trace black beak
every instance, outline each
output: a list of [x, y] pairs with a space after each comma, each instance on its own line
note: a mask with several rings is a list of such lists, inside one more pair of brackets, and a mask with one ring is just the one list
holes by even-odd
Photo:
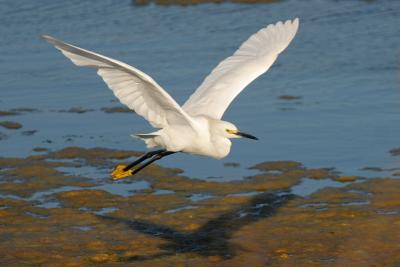
[[240, 132], [236, 132], [235, 134], [242, 137], [251, 139], [256, 140], [258, 140], [258, 138], [252, 135], [246, 133]]

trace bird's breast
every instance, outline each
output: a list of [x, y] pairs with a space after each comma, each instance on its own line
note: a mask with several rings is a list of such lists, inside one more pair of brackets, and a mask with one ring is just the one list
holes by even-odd
[[182, 151], [184, 152], [193, 154], [198, 155], [206, 156], [218, 159], [221, 159], [225, 157], [229, 154], [231, 145], [230, 139], [223, 138], [227, 140], [218, 140], [217, 142], [205, 136], [203, 137], [200, 136], [196, 138]]
[[157, 137], [156, 141], [159, 146], [163, 147], [169, 151], [184, 152], [192, 154], [206, 156], [221, 159], [227, 156], [230, 151], [231, 143], [229, 139], [224, 137], [214, 136], [210, 133], [208, 120], [201, 117], [195, 117], [199, 127], [196, 130], [187, 126], [177, 126], [177, 125], [164, 128], [160, 131], [160, 135]]

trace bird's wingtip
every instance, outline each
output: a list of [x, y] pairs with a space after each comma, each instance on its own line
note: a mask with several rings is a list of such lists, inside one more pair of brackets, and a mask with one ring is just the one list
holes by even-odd
[[299, 18], [297, 17], [291, 20], [288, 20], [287, 23], [289, 23], [293, 25], [298, 26], [299, 24]]
[[55, 44], [58, 40], [51, 36], [47, 35], [41, 35], [40, 38], [46, 41], [51, 44]]
[[293, 27], [297, 29], [299, 25], [299, 18], [297, 17], [293, 19], [289, 19], [287, 20], [283, 23], [286, 27], [290, 26], [288, 27]]
[[288, 20], [288, 23], [290, 23], [292, 28], [293, 28], [294, 32], [298, 32], [297, 31], [299, 27], [299, 18], [297, 17], [292, 20]]
[[45, 35], [40, 35], [40, 38], [46, 40], [53, 38], [52, 37], [48, 35], [47, 35], [43, 34]]

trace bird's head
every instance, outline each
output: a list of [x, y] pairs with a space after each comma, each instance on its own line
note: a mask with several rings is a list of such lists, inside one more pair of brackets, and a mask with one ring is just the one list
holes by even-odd
[[252, 135], [239, 131], [235, 125], [229, 122], [223, 121], [219, 121], [217, 128], [218, 128], [218, 133], [223, 136], [227, 138], [242, 138], [242, 137], [251, 139], [256, 140], [258, 140], [258, 138]]

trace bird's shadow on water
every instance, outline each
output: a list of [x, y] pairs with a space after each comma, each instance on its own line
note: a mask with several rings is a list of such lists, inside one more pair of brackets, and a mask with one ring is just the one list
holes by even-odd
[[283, 193], [269, 193], [267, 192], [256, 195], [248, 202], [238, 208], [222, 214], [216, 218], [210, 220], [197, 230], [193, 232], [181, 232], [173, 229], [167, 226], [140, 220], [130, 220], [104, 215], [98, 215], [103, 219], [125, 224], [131, 229], [138, 232], [169, 241], [167, 244], [163, 244], [160, 248], [163, 252], [155, 255], [148, 255], [125, 257], [120, 259], [120, 261], [139, 261], [148, 260], [181, 253], [196, 253], [203, 256], [220, 256], [225, 259], [233, 257], [235, 254], [234, 249], [230, 246], [229, 241], [233, 233], [245, 225], [256, 222], [258, 220], [272, 216], [286, 203], [290, 200], [294, 198], [294, 195]]

